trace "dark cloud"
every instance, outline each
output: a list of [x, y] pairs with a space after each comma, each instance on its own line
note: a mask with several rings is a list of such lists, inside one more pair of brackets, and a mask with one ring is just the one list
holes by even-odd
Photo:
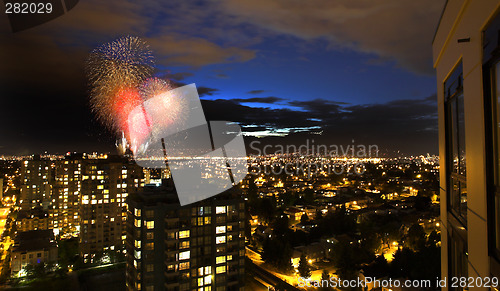
[[321, 99], [315, 99], [308, 101], [290, 101], [288, 104], [293, 106], [302, 108], [306, 111], [310, 112], [310, 114], [321, 116], [326, 115], [339, 113], [341, 110], [343, 105], [345, 105], [348, 103], [327, 100]]
[[232, 100], [219, 99], [215, 100], [202, 100], [202, 104], [205, 111], [205, 114], [208, 120], [225, 120], [237, 122], [247, 125], [269, 126], [277, 128], [282, 127], [290, 127], [303, 126], [309, 124], [314, 124], [310, 121], [308, 121], [306, 116], [302, 115], [298, 112], [288, 109], [275, 109], [254, 107], [246, 106]]
[[220, 90], [212, 88], [211, 88], [200, 86], [201, 87], [197, 87], [198, 93], [200, 97], [207, 96], [212, 96], [218, 92]]
[[246, 93], [248, 94], [260, 94], [265, 92], [265, 90], [252, 90], [248, 92]]
[[230, 77], [226, 74], [225, 74], [219, 73], [221, 74], [216, 74], [215, 77], [221, 79], [227, 79]]
[[272, 96], [269, 97], [258, 97], [242, 99], [230, 99], [234, 102], [243, 103], [258, 103], [273, 104], [286, 99]]
[[184, 80], [184, 79], [192, 76], [195, 74], [188, 72], [179, 72], [177, 73], [168, 73], [164, 75], [164, 78], [171, 80], [180, 81]]
[[330, 44], [331, 48], [346, 48], [369, 54], [374, 54], [384, 61], [393, 60], [400, 66], [419, 73], [432, 74], [432, 58], [430, 45], [437, 22], [445, 1], [427, 0], [416, 1], [410, 0], [383, 0], [377, 1], [363, 0], [359, 1], [345, 0], [332, 1], [328, 0], [315, 1], [312, 6], [310, 2], [281, 0], [274, 1], [262, 0], [249, 1], [243, 0], [222, 0], [221, 4], [224, 12], [232, 14], [236, 20], [254, 25], [277, 34], [285, 34], [307, 40], [316, 39], [326, 39]]
[[[319, 142], [330, 144], [352, 143], [352, 139], [357, 143], [378, 145], [381, 151], [400, 150], [405, 154], [437, 153], [437, 108], [434, 95], [424, 99], [400, 100], [379, 104], [351, 105], [319, 99], [308, 101], [292, 101], [287, 104], [303, 109], [303, 111], [296, 111], [289, 109], [258, 108], [241, 105], [241, 100], [203, 100], [202, 103], [208, 120], [228, 120], [238, 122], [243, 126], [244, 131], [249, 132], [270, 131], [288, 128], [292, 129], [289, 135], [282, 138], [270, 137], [263, 139], [259, 139], [263, 144], [272, 143], [300, 143], [312, 138]], [[320, 125], [321, 130], [314, 129], [303, 132], [303, 128], [313, 128]], [[247, 143], [255, 139], [251, 137], [247, 137]], [[307, 134], [314, 131], [315, 135]]]
[[[2, 66], [0, 66], [0, 78], [6, 82], [17, 81], [21, 80], [25, 83], [37, 82], [42, 86], [44, 82], [72, 78], [77, 79], [86, 58], [91, 50], [101, 44], [110, 42], [119, 37], [126, 35], [141, 36], [150, 46], [156, 58], [156, 63], [161, 66], [186, 66], [194, 68], [212, 64], [244, 62], [255, 58], [255, 51], [232, 45], [220, 44], [192, 34], [183, 34], [172, 31], [166, 22], [156, 20], [166, 17], [160, 13], [171, 10], [167, 4], [154, 1], [140, 1], [142, 2], [112, 0], [108, 1], [89, 0], [81, 2], [66, 15], [32, 29], [15, 34], [11, 32], [6, 17], [0, 18], [0, 52], [2, 56]], [[179, 81], [191, 73], [172, 74], [173, 79]], [[63, 85], [74, 83], [58, 81]]]

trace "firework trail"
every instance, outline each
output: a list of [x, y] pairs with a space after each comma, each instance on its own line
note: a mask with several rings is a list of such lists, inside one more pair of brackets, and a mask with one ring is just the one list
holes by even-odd
[[126, 121], [129, 112], [135, 107], [141, 104], [143, 100], [138, 89], [141, 83], [150, 77], [154, 70], [154, 59], [153, 54], [148, 45], [138, 37], [126, 36], [101, 46], [92, 51], [87, 62], [87, 73], [89, 81], [91, 85], [90, 99], [92, 108], [97, 115], [100, 121], [110, 128], [114, 130], [127, 132]]

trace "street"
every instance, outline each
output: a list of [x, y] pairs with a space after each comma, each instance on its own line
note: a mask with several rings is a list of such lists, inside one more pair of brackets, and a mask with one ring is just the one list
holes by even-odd
[[[3, 247], [3, 251], [0, 260], [0, 274], [2, 274], [3, 270], [2, 268], [3, 264], [3, 262], [8, 254], [8, 250], [10, 246], [13, 242], [10, 238], [11, 237], [5, 237], [3, 243], [0, 243]], [[0, 208], [0, 235], [4, 232], [8, 214], [9, 214], [10, 208]]]

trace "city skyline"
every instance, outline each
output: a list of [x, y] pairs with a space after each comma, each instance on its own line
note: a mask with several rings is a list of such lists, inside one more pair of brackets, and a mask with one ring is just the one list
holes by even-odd
[[43, 3], [5, 2], [4, 17], [0, 17], [0, 93], [3, 101], [0, 110], [0, 246], [0, 290], [36, 290], [224, 291], [375, 290], [500, 290], [500, 0], [355, 0], [318, 0], [310, 3], [297, 0], [144, 1], [48, 0]]

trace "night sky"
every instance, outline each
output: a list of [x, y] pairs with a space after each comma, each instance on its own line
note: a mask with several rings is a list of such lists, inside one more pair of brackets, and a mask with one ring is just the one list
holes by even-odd
[[314, 139], [316, 144], [377, 144], [383, 155], [437, 154], [437, 129], [436, 86], [431, 54], [432, 39], [444, 2], [433, 0], [410, 1], [404, 0], [321, 0], [315, 1], [279, 0], [156, 1], [80, 0], [79, 4], [65, 15], [40, 26], [12, 34], [6, 14], [0, 15], [0, 154], [64, 153], [70, 151], [114, 151], [115, 134], [102, 126], [91, 112], [88, 99], [89, 88], [85, 77], [84, 62], [93, 48], [126, 35], [139, 36], [149, 43], [156, 57], [156, 76], [170, 79], [180, 84], [197, 83], [207, 119], [238, 121], [245, 131], [247, 144], [256, 139], [263, 144], [302, 144], [307, 139]]

